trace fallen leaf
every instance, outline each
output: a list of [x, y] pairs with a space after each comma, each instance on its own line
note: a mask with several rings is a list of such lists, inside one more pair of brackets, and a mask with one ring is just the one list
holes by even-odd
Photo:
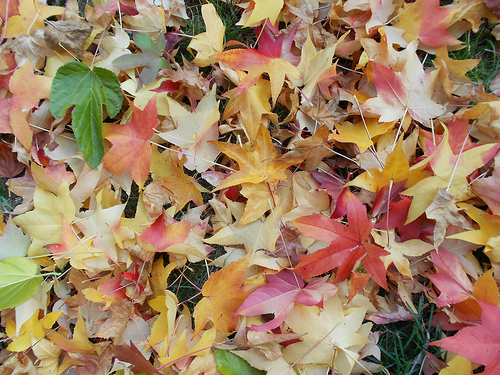
[[24, 165], [17, 160], [16, 156], [13, 152], [10, 146], [2, 142], [0, 145], [0, 178], [6, 177], [8, 178], [12, 178], [18, 175], [25, 169], [25, 165]]
[[225, 142], [213, 142], [224, 154], [237, 161], [240, 169], [236, 172], [226, 178], [222, 183], [217, 186], [217, 190], [219, 190], [232, 186], [247, 182], [256, 184], [263, 182], [274, 183], [287, 178], [285, 172], [289, 166], [300, 163], [303, 159], [303, 156], [289, 158], [283, 155], [279, 155], [272, 141], [268, 131], [264, 126], [261, 126], [257, 135], [255, 142], [255, 146], [250, 150], [246, 148]]
[[72, 222], [75, 216], [75, 207], [73, 201], [69, 195], [69, 186], [64, 182], [61, 183], [57, 196], [38, 187], [35, 189], [34, 198], [35, 209], [34, 210], [18, 216], [13, 219], [14, 223], [23, 229], [24, 232], [29, 235], [32, 240], [28, 253], [29, 256], [46, 255], [48, 251], [43, 247], [49, 244], [61, 242], [61, 234], [63, 223], [63, 215], [67, 222]]
[[212, 89], [209, 94], [202, 98], [193, 112], [186, 110], [181, 104], [174, 100], [167, 97], [170, 115], [174, 123], [176, 128], [173, 130], [157, 133], [160, 137], [173, 144], [181, 147], [182, 154], [186, 155], [187, 160], [184, 166], [189, 169], [204, 172], [213, 165], [215, 160], [219, 154], [217, 148], [208, 141], [217, 141], [219, 134], [217, 126], [220, 115], [218, 109], [219, 103], [216, 99], [216, 90]]
[[131, 69], [139, 67], [143, 67], [139, 75], [137, 90], [152, 83], [157, 77], [159, 69], [168, 69], [169, 67], [163, 55], [165, 53], [166, 41], [164, 34], [160, 34], [154, 43], [148, 34], [136, 32], [133, 39], [136, 46], [142, 50], [143, 54], [125, 54], [113, 60], [113, 65], [123, 70]]
[[271, 4], [263, 0], [252, 0], [250, 5], [243, 14], [241, 20], [236, 24], [245, 26], [243, 27], [248, 27], [253, 25], [266, 19], [269, 19], [270, 24], [274, 24], [284, 4], [284, 0], [277, 0], [272, 2]]
[[102, 134], [103, 112], [101, 106], [105, 105], [109, 116], [113, 117], [117, 115], [122, 105], [122, 93], [118, 79], [111, 71], [96, 67], [91, 71], [84, 63], [72, 61], [59, 68], [53, 80], [50, 98], [50, 110], [55, 118], [62, 118], [70, 107], [74, 106], [72, 113], [72, 126], [80, 149], [85, 159], [91, 167], [96, 168], [100, 163], [104, 154], [104, 148]]
[[271, 330], [280, 326], [292, 310], [295, 302], [308, 306], [318, 305], [322, 301], [328, 299], [336, 293], [337, 289], [333, 284], [326, 283], [325, 278], [317, 280], [306, 285], [301, 276], [296, 274], [289, 270], [283, 270], [276, 274], [266, 275], [268, 283], [250, 294], [236, 312], [235, 315], [251, 316], [273, 314], [274, 318], [266, 323], [261, 325], [252, 325], [250, 329], [262, 332]]
[[209, 278], [204, 284], [201, 291], [204, 298], [196, 305], [193, 315], [195, 319], [195, 335], [199, 333], [210, 321], [218, 331], [228, 333], [232, 331], [236, 326], [236, 322], [235, 313], [249, 295], [241, 289], [246, 273], [248, 262], [248, 258], [243, 258], [227, 265], [220, 270], [211, 274]]
[[151, 154], [151, 150], [150, 139], [153, 135], [159, 123], [157, 115], [156, 99], [154, 96], [142, 111], [131, 102], [129, 103], [132, 112], [130, 121], [122, 125], [108, 124], [104, 124], [103, 131], [103, 136], [113, 144], [102, 160], [105, 167], [116, 175], [122, 174], [126, 169], [130, 168], [134, 181], [142, 188], [150, 172]]
[[197, 52], [193, 62], [202, 67], [208, 66], [216, 62], [215, 54], [222, 52], [224, 41], [225, 28], [213, 4], [210, 3], [202, 5], [201, 10], [206, 29], [207, 31], [196, 35], [189, 44], [188, 50], [194, 50]]
[[241, 81], [234, 95], [239, 95], [246, 91], [258, 81], [262, 74], [269, 73], [271, 88], [271, 94], [273, 106], [276, 102], [279, 94], [281, 90], [286, 76], [299, 78], [300, 74], [295, 66], [289, 62], [278, 56], [272, 55], [270, 56], [258, 50], [248, 48], [246, 49], [234, 49], [214, 55], [218, 61], [234, 69], [243, 70], [247, 71], [248, 75]]
[[337, 273], [334, 282], [340, 282], [346, 279], [353, 270], [355, 265], [360, 259], [365, 268], [379, 285], [387, 289], [387, 284], [385, 266], [379, 257], [390, 254], [381, 248], [366, 241], [374, 225], [374, 221], [369, 221], [366, 215], [366, 208], [352, 193], [348, 193], [347, 212], [348, 226], [321, 215], [316, 214], [295, 219], [293, 223], [303, 234], [321, 241], [331, 243], [331, 245], [301, 258], [301, 262], [293, 270], [302, 275], [305, 279], [322, 274], [338, 267]]
[[31, 32], [37, 29], [44, 29], [44, 20], [56, 15], [61, 15], [64, 11], [64, 7], [50, 6], [44, 5], [38, 0], [33, 1], [31, 0], [19, 0], [19, 14], [8, 17], [5, 27], [4, 38], [14, 38], [26, 35], [31, 35]]
[[129, 345], [113, 345], [112, 349], [117, 358], [125, 362], [133, 364], [133, 370], [136, 372], [142, 372], [152, 374], [157, 374], [161, 375], [162, 373], [152, 365], [150, 361], [146, 358], [144, 356], [134, 344], [132, 341]]
[[284, 358], [289, 363], [296, 363], [304, 370], [314, 367], [326, 368], [331, 367], [343, 374], [350, 374], [359, 356], [359, 351], [365, 344], [370, 343], [367, 336], [371, 323], [363, 323], [366, 312], [366, 307], [354, 307], [345, 311], [339, 296], [336, 295], [324, 302], [324, 308], [321, 310], [315, 307], [296, 306], [286, 320], [286, 324], [297, 334], [302, 334], [301, 341], [290, 345], [283, 349]]
[[226, 120], [230, 117], [239, 113], [245, 130], [248, 137], [252, 144], [255, 142], [264, 115], [268, 115], [270, 119], [273, 123], [279, 123], [276, 114], [272, 113], [271, 106], [268, 99], [271, 94], [269, 81], [259, 78], [256, 83], [247, 90], [239, 95], [237, 92], [238, 88], [227, 91], [224, 95], [230, 98], [226, 106], [222, 116], [222, 120]]
[[470, 298], [473, 287], [468, 277], [465, 273], [458, 259], [449, 252], [443, 249], [439, 249], [438, 251], [431, 251], [431, 260], [437, 271], [435, 274], [429, 274], [427, 275], [431, 280], [439, 289], [441, 293], [437, 301], [439, 307], [458, 303]]
[[441, 6], [439, 0], [419, 0], [411, 4], [407, 4], [403, 11], [398, 17], [399, 22], [395, 26], [405, 30], [403, 36], [409, 43], [418, 39], [423, 45], [434, 47], [459, 45], [460, 41], [447, 31], [450, 26], [454, 12], [453, 8]]
[[482, 310], [481, 317], [481, 325], [461, 329], [456, 335], [449, 337], [430, 343], [430, 345], [437, 346], [463, 356], [472, 362], [479, 363], [485, 366], [485, 370], [482, 373], [486, 375], [492, 375], [497, 373], [500, 368], [500, 358], [498, 354], [500, 351], [500, 333], [498, 329], [497, 322], [500, 316], [500, 308], [490, 304], [479, 301]]
[[361, 110], [380, 115], [379, 122], [389, 122], [404, 118], [407, 114], [417, 121], [423, 124], [428, 124], [430, 120], [445, 113], [445, 107], [432, 100], [432, 93], [436, 78], [436, 73], [425, 73], [422, 65], [416, 53], [417, 43], [410, 43], [406, 49], [407, 57], [406, 63], [400, 72], [396, 71], [374, 61], [373, 66], [372, 78], [375, 84], [378, 96], [367, 100], [361, 105]]
[[84, 49], [84, 44], [90, 36], [92, 31], [92, 27], [80, 25], [69, 21], [58, 21], [54, 22], [49, 22], [45, 30], [44, 36], [47, 47], [57, 52], [62, 53], [69, 51], [75, 54], [79, 60], [82, 60]]
[[9, 82], [9, 89], [14, 96], [9, 99], [10, 109], [9, 113], [10, 121], [10, 126], [13, 133], [16, 137], [27, 150], [31, 149], [32, 135], [33, 134], [28, 121], [28, 114], [34, 109], [38, 108], [41, 100], [48, 97], [51, 93], [51, 89], [50, 85], [52, 81], [49, 77], [42, 76], [34, 74], [33, 67], [28, 60], [24, 65], [15, 70]]

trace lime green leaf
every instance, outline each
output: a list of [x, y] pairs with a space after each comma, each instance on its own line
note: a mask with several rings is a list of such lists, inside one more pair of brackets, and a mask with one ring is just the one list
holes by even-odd
[[91, 167], [96, 168], [102, 160], [104, 153], [104, 145], [102, 133], [103, 113], [103, 104], [105, 105], [109, 116], [113, 117], [117, 115], [122, 105], [122, 93], [118, 79], [114, 73], [106, 69], [97, 67], [91, 70], [82, 62], [72, 61], [60, 67], [53, 80], [50, 98], [50, 109], [53, 116], [57, 118], [62, 118], [70, 107], [75, 106], [72, 113], [72, 126], [79, 147], [85, 159]]
[[259, 375], [266, 373], [251, 366], [244, 360], [238, 356], [234, 354], [229, 351], [217, 349], [214, 348], [216, 365], [219, 372], [224, 375]]
[[0, 262], [0, 310], [15, 307], [23, 303], [29, 299], [35, 294], [39, 287], [40, 283], [43, 279], [37, 264], [31, 260], [20, 257], [11, 257]]

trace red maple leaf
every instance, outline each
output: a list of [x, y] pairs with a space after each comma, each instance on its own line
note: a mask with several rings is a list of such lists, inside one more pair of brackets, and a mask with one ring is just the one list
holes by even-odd
[[500, 319], [500, 308], [496, 306], [477, 300], [478, 304], [480, 305], [482, 310], [481, 317], [481, 325], [466, 327], [460, 330], [456, 335], [430, 343], [430, 345], [437, 346], [453, 352], [466, 358], [472, 362], [479, 363], [485, 366], [485, 370], [480, 374], [485, 375], [492, 375], [500, 373], [500, 329], [498, 323]]
[[338, 267], [338, 271], [334, 283], [343, 281], [350, 275], [359, 259], [366, 270], [379, 285], [387, 289], [386, 271], [383, 263], [379, 258], [390, 253], [378, 246], [366, 242], [374, 225], [373, 221], [368, 220], [366, 208], [356, 196], [349, 192], [347, 196], [347, 217], [349, 226], [344, 225], [330, 218], [315, 214], [296, 219], [292, 222], [303, 234], [318, 240], [331, 243], [331, 245], [301, 258], [301, 262], [293, 270], [307, 279], [324, 273]]
[[118, 175], [124, 172], [127, 168], [131, 169], [132, 176], [134, 180], [138, 185], [142, 186], [148, 177], [151, 161], [151, 147], [149, 141], [154, 133], [154, 129], [159, 123], [157, 115], [156, 97], [153, 97], [142, 111], [130, 101], [130, 106], [133, 110], [130, 122], [122, 125], [114, 124], [104, 124], [103, 131], [104, 137], [108, 139], [113, 145], [103, 158], [104, 166], [113, 173]]

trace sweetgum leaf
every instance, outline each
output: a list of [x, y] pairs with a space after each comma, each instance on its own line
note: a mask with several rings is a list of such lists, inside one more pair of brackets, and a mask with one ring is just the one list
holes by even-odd
[[11, 257], [0, 262], [0, 310], [16, 307], [31, 298], [36, 292], [39, 287], [40, 282], [43, 280], [38, 265], [34, 262], [28, 259], [20, 257]]
[[160, 69], [170, 69], [166, 59], [162, 57], [165, 51], [166, 45], [167, 43], [164, 34], [160, 34], [154, 43], [149, 35], [142, 33], [134, 33], [134, 43], [141, 49], [143, 53], [130, 54], [121, 56], [113, 60], [113, 65], [123, 70], [130, 69], [143, 66], [143, 68], [140, 74], [140, 80], [138, 84], [138, 89], [144, 85], [148, 85], [155, 80]]
[[73, 130], [79, 147], [86, 161], [91, 167], [96, 168], [100, 163], [104, 154], [104, 145], [102, 133], [103, 113], [103, 104], [105, 105], [109, 116], [113, 117], [117, 115], [122, 105], [122, 93], [118, 79], [114, 73], [106, 69], [97, 67], [91, 70], [83, 63], [76, 61], [72, 61], [59, 68], [53, 80], [50, 98], [50, 109], [53, 116], [57, 118], [62, 118], [68, 109], [73, 106], [72, 119]]
[[224, 375], [260, 375], [265, 373], [251, 366], [244, 360], [238, 356], [228, 351], [214, 348], [216, 365], [219, 372]]

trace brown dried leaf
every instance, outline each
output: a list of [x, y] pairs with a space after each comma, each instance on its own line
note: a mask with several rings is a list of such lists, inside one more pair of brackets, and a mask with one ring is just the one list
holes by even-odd
[[44, 38], [44, 29], [36, 29], [31, 36], [27, 35], [21, 36], [11, 41], [8, 45], [9, 48], [17, 54], [16, 60], [18, 61], [18, 66], [23, 65], [28, 58], [30, 60], [34, 68], [39, 70], [43, 68], [45, 64], [45, 57], [54, 55], [54, 51], [49, 48], [48, 47]]
[[280, 228], [281, 235], [278, 238], [276, 242], [275, 251], [268, 254], [277, 257], [284, 257], [289, 259], [292, 267], [296, 266], [300, 261], [300, 256], [304, 256], [307, 250], [302, 244], [299, 237], [301, 233], [297, 229], [287, 226], [285, 226]]
[[69, 51], [73, 53], [81, 60], [83, 56], [83, 46], [85, 42], [90, 36], [93, 28], [89, 26], [84, 26], [68, 21], [57, 21], [55, 22], [49, 22], [45, 30], [45, 42], [48, 47], [58, 52], [62, 52]]
[[25, 166], [16, 159], [15, 155], [12, 150], [6, 143], [0, 142], [0, 178], [5, 177], [10, 178], [14, 177], [19, 174], [24, 170]]
[[265, 332], [261, 332], [249, 330], [247, 334], [248, 346], [260, 349], [266, 357], [268, 359], [272, 361], [277, 359], [283, 356], [281, 349], [279, 344], [286, 341], [299, 339], [302, 335], [293, 333], [281, 334], [273, 334]]
[[446, 230], [449, 225], [454, 225], [467, 230], [472, 230], [474, 229], [464, 216], [460, 215], [458, 208], [456, 206], [456, 198], [446, 190], [438, 188], [436, 193], [436, 197], [430, 206], [425, 210], [426, 214], [429, 219], [434, 219], [436, 222], [434, 229], [434, 238], [433, 240], [436, 250], [443, 241], [446, 234]]

